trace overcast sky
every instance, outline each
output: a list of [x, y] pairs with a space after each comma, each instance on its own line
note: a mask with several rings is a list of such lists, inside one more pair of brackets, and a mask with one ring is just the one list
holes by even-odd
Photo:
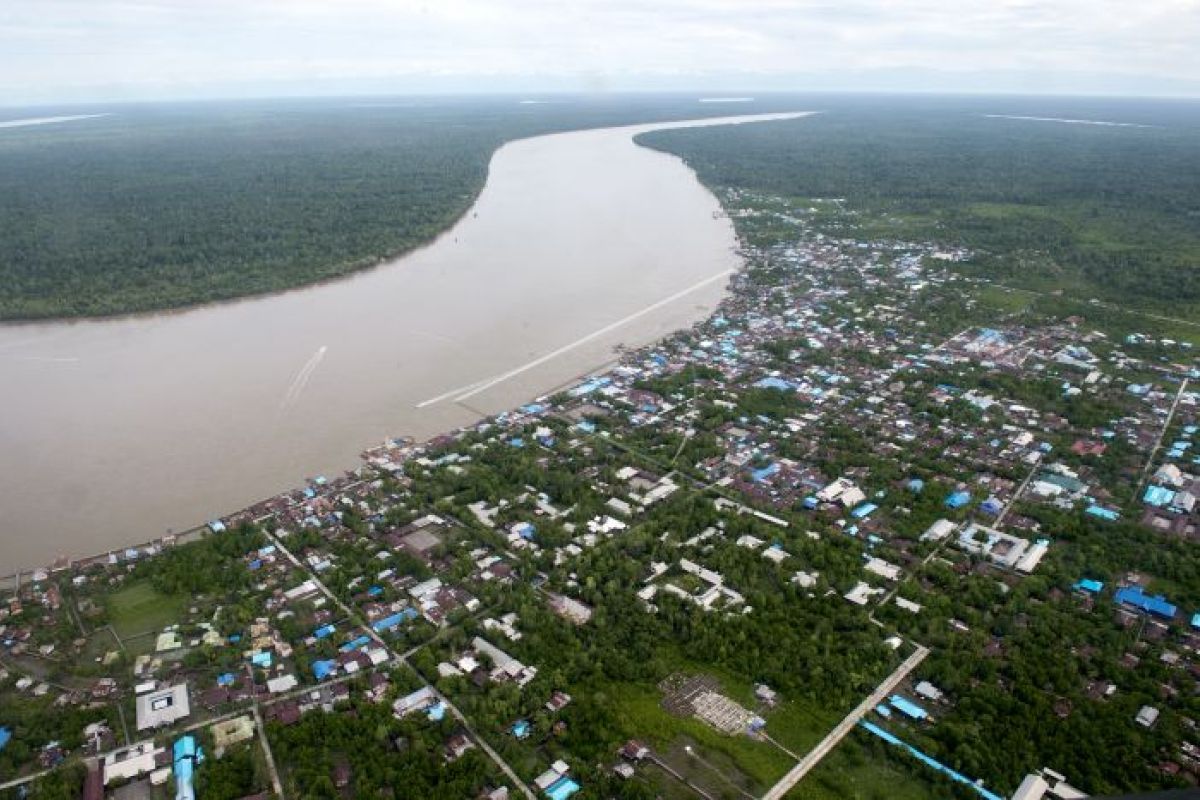
[[4, 0], [0, 5], [0, 104], [347, 92], [508, 90], [513, 91], [670, 89], [693, 90], [815, 89], [960, 90], [1200, 95], [1200, 0], [324, 0]]

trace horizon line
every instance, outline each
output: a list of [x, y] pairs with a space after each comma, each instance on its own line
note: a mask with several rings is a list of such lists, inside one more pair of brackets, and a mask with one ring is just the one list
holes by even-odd
[[1003, 98], [1148, 100], [1191, 102], [1200, 101], [1200, 93], [1136, 94], [1125, 92], [1083, 91], [1021, 91], [1009, 89], [992, 90], [851, 88], [829, 89], [810, 88], [798, 89], [763, 88], [707, 89], [698, 87], [693, 89], [631, 88], [600, 90], [553, 88], [541, 90], [492, 89], [478, 90], [455, 89], [382, 91], [378, 90], [299, 93], [263, 93], [149, 97], [45, 100], [25, 102], [0, 102], [0, 109], [20, 109], [110, 106], [131, 106], [282, 101], [306, 101], [381, 98], [522, 98], [556, 97], [581, 99], [616, 98], [627, 96], [650, 96], [694, 98], [697, 102], [714, 97], [725, 97], [735, 93], [746, 96], [737, 98], [749, 102], [767, 98], [814, 96], [845, 96]]

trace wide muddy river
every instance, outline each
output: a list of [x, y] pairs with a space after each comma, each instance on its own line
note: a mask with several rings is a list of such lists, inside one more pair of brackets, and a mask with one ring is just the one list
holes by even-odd
[[362, 450], [397, 435], [427, 438], [529, 400], [611, 360], [616, 344], [641, 345], [705, 317], [719, 301], [731, 271], [739, 268], [734, 231], [714, 198], [679, 159], [633, 145], [634, 134], [657, 129], [790, 118], [799, 114], [774, 114], [625, 127], [550, 135], [507, 143], [494, 154], [485, 188], [469, 213], [431, 245], [375, 269], [316, 287], [180, 312], [108, 320], [0, 325], [0, 575], [50, 562], [60, 556], [83, 557], [192, 527], [298, 485], [307, 477], [353, 469]]

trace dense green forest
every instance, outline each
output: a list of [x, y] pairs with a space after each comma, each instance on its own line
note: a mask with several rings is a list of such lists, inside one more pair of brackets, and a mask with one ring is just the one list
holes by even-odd
[[[819, 106], [825, 113], [800, 120], [759, 125], [666, 131], [641, 135], [638, 142], [682, 156], [710, 187], [802, 198], [844, 198], [848, 206], [888, 226], [888, 233], [972, 248], [978, 253], [967, 268], [994, 280], [1041, 291], [1061, 290], [1069, 297], [1129, 304], [1178, 317], [1193, 317], [1200, 308], [1200, 104], [1193, 102], [988, 98], [830, 99]], [[1115, 122], [1121, 125], [1094, 125], [1011, 117], [1034, 117]]]
[[[364, 268], [429, 241], [467, 209], [484, 183], [491, 153], [504, 141], [553, 131], [720, 114], [812, 109], [824, 113], [794, 122], [648, 133], [640, 142], [683, 155], [708, 185], [803, 197], [846, 197], [855, 207], [899, 217], [910, 231], [979, 249], [974, 267], [1010, 283], [1144, 305], [1179, 315], [1200, 305], [1200, 105], [1164, 102], [772, 95], [734, 108], [699, 105], [692, 96], [561, 97], [547, 104], [521, 104], [517, 98], [326, 100], [124, 106], [83, 110], [109, 115], [80, 122], [0, 130], [0, 319], [101, 315], [177, 307], [302, 285]], [[1133, 122], [1154, 127], [1110, 127], [992, 118], [987, 113]], [[3, 118], [68, 113], [81, 109], [8, 110]]]
[[[553, 131], [730, 113], [685, 97], [625, 97], [603, 99], [563, 98], [547, 104], [521, 104], [516, 98], [284, 101], [224, 104], [153, 105], [82, 109], [109, 115], [65, 124], [0, 129], [0, 319], [112, 314], [175, 307], [298, 286], [360, 269], [431, 240], [467, 209], [484, 184], [491, 153], [504, 141]], [[76, 112], [81, 109], [7, 109], [0, 119]], [[791, 108], [788, 98], [774, 98], [737, 113]]]

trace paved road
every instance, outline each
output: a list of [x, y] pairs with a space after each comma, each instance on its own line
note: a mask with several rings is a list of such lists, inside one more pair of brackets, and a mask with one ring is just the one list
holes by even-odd
[[1033, 465], [1026, 477], [1013, 494], [1009, 501], [1004, 507], [994, 522], [994, 527], [999, 528], [1004, 519], [1020, 497], [1034, 476], [1039, 470], [1041, 466], [1040, 460]]
[[264, 723], [256, 702], [253, 708], [253, 717], [260, 741], [261, 748], [265, 759], [273, 789], [277, 797], [281, 798], [285, 797], [281, 781], [266, 733]]
[[461, 711], [418, 672], [409, 665], [403, 656], [397, 654], [377, 632], [373, 629], [353, 610], [346, 605], [324, 585], [311, 569], [290, 552], [277, 537], [268, 532], [268, 537], [291, 562], [305, 573], [318, 589], [345, 614], [347, 618], [353, 621], [386, 651], [391, 661], [404, 663], [410, 668], [447, 708], [465, 729], [467, 733], [529, 800], [536, 800], [535, 795], [503, 759], [482, 737], [477, 734]]
[[1132, 507], [1136, 505], [1142, 495], [1142, 490], [1148, 478], [1156, 456], [1170, 427], [1178, 406], [1184, 393], [1186, 392], [1189, 380], [1185, 378], [1182, 382], [1163, 424], [1162, 428], [1153, 448], [1151, 449], [1137, 486], [1128, 506]]
[[807, 754], [763, 796], [762, 800], [780, 800], [813, 768], [836, 747], [867, 713], [877, 705], [922, 662], [929, 652], [928, 648], [918, 645], [916, 650], [864, 700], [848, 715], [815, 747]]
[[[246, 714], [253, 716], [262, 739], [263, 750], [268, 760], [272, 783], [277, 794], [282, 797], [280, 782], [269, 747], [258, 705], [271, 705], [308, 694], [317, 687], [306, 685], [291, 691], [273, 695], [260, 701], [257, 697], [227, 712], [192, 723], [176, 730], [178, 734], [186, 733]], [[396, 653], [360, 616], [347, 606], [302, 562], [276, 537], [268, 531], [267, 536], [290, 561], [307, 575], [324, 595], [388, 653], [390, 658], [370, 670], [386, 669], [403, 663], [413, 669], [406, 659], [431, 642], [423, 643], [402, 654]], [[428, 685], [466, 729], [468, 734], [499, 767], [529, 800], [536, 800], [535, 796], [495, 750], [476, 733], [459, 710], [445, 697], [414, 671]], [[0, 791], [31, 783], [50, 774], [63, 765], [76, 762], [69, 760], [59, 766], [0, 783]], [[347, 674], [320, 683], [321, 688], [352, 680], [357, 675]], [[119, 752], [132, 743], [126, 733], [127, 744], [96, 756], [101, 761], [110, 753]], [[486, 609], [481, 609], [476, 615], [483, 613]]]

